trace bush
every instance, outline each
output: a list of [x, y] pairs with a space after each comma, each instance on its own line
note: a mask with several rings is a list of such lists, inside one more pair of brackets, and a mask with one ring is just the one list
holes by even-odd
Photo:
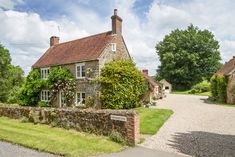
[[48, 107], [49, 106], [48, 102], [40, 101], [38, 104], [39, 107]]
[[87, 96], [85, 100], [85, 106], [89, 108], [90, 106], [91, 108], [94, 107], [94, 98], [90, 96]]
[[225, 103], [227, 98], [227, 92], [226, 90], [227, 86], [227, 81], [228, 83], [227, 77], [220, 75], [216, 75], [212, 77], [210, 81], [211, 83], [211, 87], [212, 99], [218, 101], [222, 103]]
[[43, 87], [46, 86], [46, 82], [45, 80], [41, 80], [40, 75], [40, 71], [36, 69], [35, 69], [31, 71], [27, 77], [25, 82], [21, 88], [19, 94], [19, 104], [25, 106], [34, 106], [38, 105], [38, 103], [40, 99], [40, 92]]
[[122, 135], [118, 132], [113, 130], [109, 136], [111, 140], [118, 143], [125, 144], [126, 142]]
[[209, 82], [205, 80], [193, 86], [190, 92], [188, 92], [194, 94], [197, 93], [201, 93], [210, 91], [210, 82]]
[[126, 60], [119, 60], [117, 61], [113, 61], [106, 65], [102, 69], [101, 75], [99, 79], [101, 86], [101, 93], [100, 98], [102, 106], [102, 108], [109, 109], [125, 109], [134, 108], [139, 106], [139, 103], [146, 89], [144, 79], [140, 71], [136, 68], [134, 63], [132, 61]]

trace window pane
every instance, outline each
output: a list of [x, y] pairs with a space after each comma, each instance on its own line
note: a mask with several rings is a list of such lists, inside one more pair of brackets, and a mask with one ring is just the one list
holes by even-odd
[[80, 66], [77, 66], [77, 77], [78, 77], [82, 76], [80, 74]]
[[85, 77], [85, 66], [81, 66], [82, 68], [82, 77]]
[[85, 104], [85, 93], [82, 93], [82, 104]]
[[80, 93], [77, 93], [77, 102], [78, 104], [81, 100], [80, 95]]

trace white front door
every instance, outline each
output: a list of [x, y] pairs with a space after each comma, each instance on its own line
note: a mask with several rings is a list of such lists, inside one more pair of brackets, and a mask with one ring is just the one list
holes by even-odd
[[65, 96], [63, 91], [60, 91], [59, 96], [60, 103], [60, 107], [65, 107], [66, 106], [65, 101]]

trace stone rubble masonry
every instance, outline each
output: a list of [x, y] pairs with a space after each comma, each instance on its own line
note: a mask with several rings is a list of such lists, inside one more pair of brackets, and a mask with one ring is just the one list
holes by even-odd
[[[59, 108], [54, 108], [32, 107], [26, 107], [4, 106], [0, 106], [0, 116], [3, 116], [16, 119], [27, 118], [32, 122], [37, 123], [48, 124], [53, 126], [60, 127], [68, 129], [74, 129], [78, 131], [93, 133], [100, 135], [110, 135], [112, 131], [116, 131], [130, 144], [135, 145], [139, 143], [140, 139], [140, 128], [139, 130], [140, 124], [139, 115], [136, 111], [132, 110], [103, 110], [85, 109]], [[126, 121], [111, 120], [111, 115], [124, 116], [126, 117]]]

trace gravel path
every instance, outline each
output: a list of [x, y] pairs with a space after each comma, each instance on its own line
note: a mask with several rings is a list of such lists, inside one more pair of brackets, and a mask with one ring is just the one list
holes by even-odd
[[59, 157], [48, 153], [46, 153], [40, 152], [26, 148], [25, 148], [21, 146], [15, 145], [5, 142], [0, 141], [0, 157]]
[[150, 137], [141, 145], [148, 148], [157, 149], [164, 151], [171, 152], [179, 154], [184, 154], [189, 156], [202, 157], [235, 157], [235, 107], [230, 107], [212, 104], [210, 104], [206, 101], [207, 97], [203, 96], [181, 95], [171, 94], [164, 99], [159, 101], [157, 108], [166, 108], [171, 109], [175, 112], [159, 131], [156, 135]]

